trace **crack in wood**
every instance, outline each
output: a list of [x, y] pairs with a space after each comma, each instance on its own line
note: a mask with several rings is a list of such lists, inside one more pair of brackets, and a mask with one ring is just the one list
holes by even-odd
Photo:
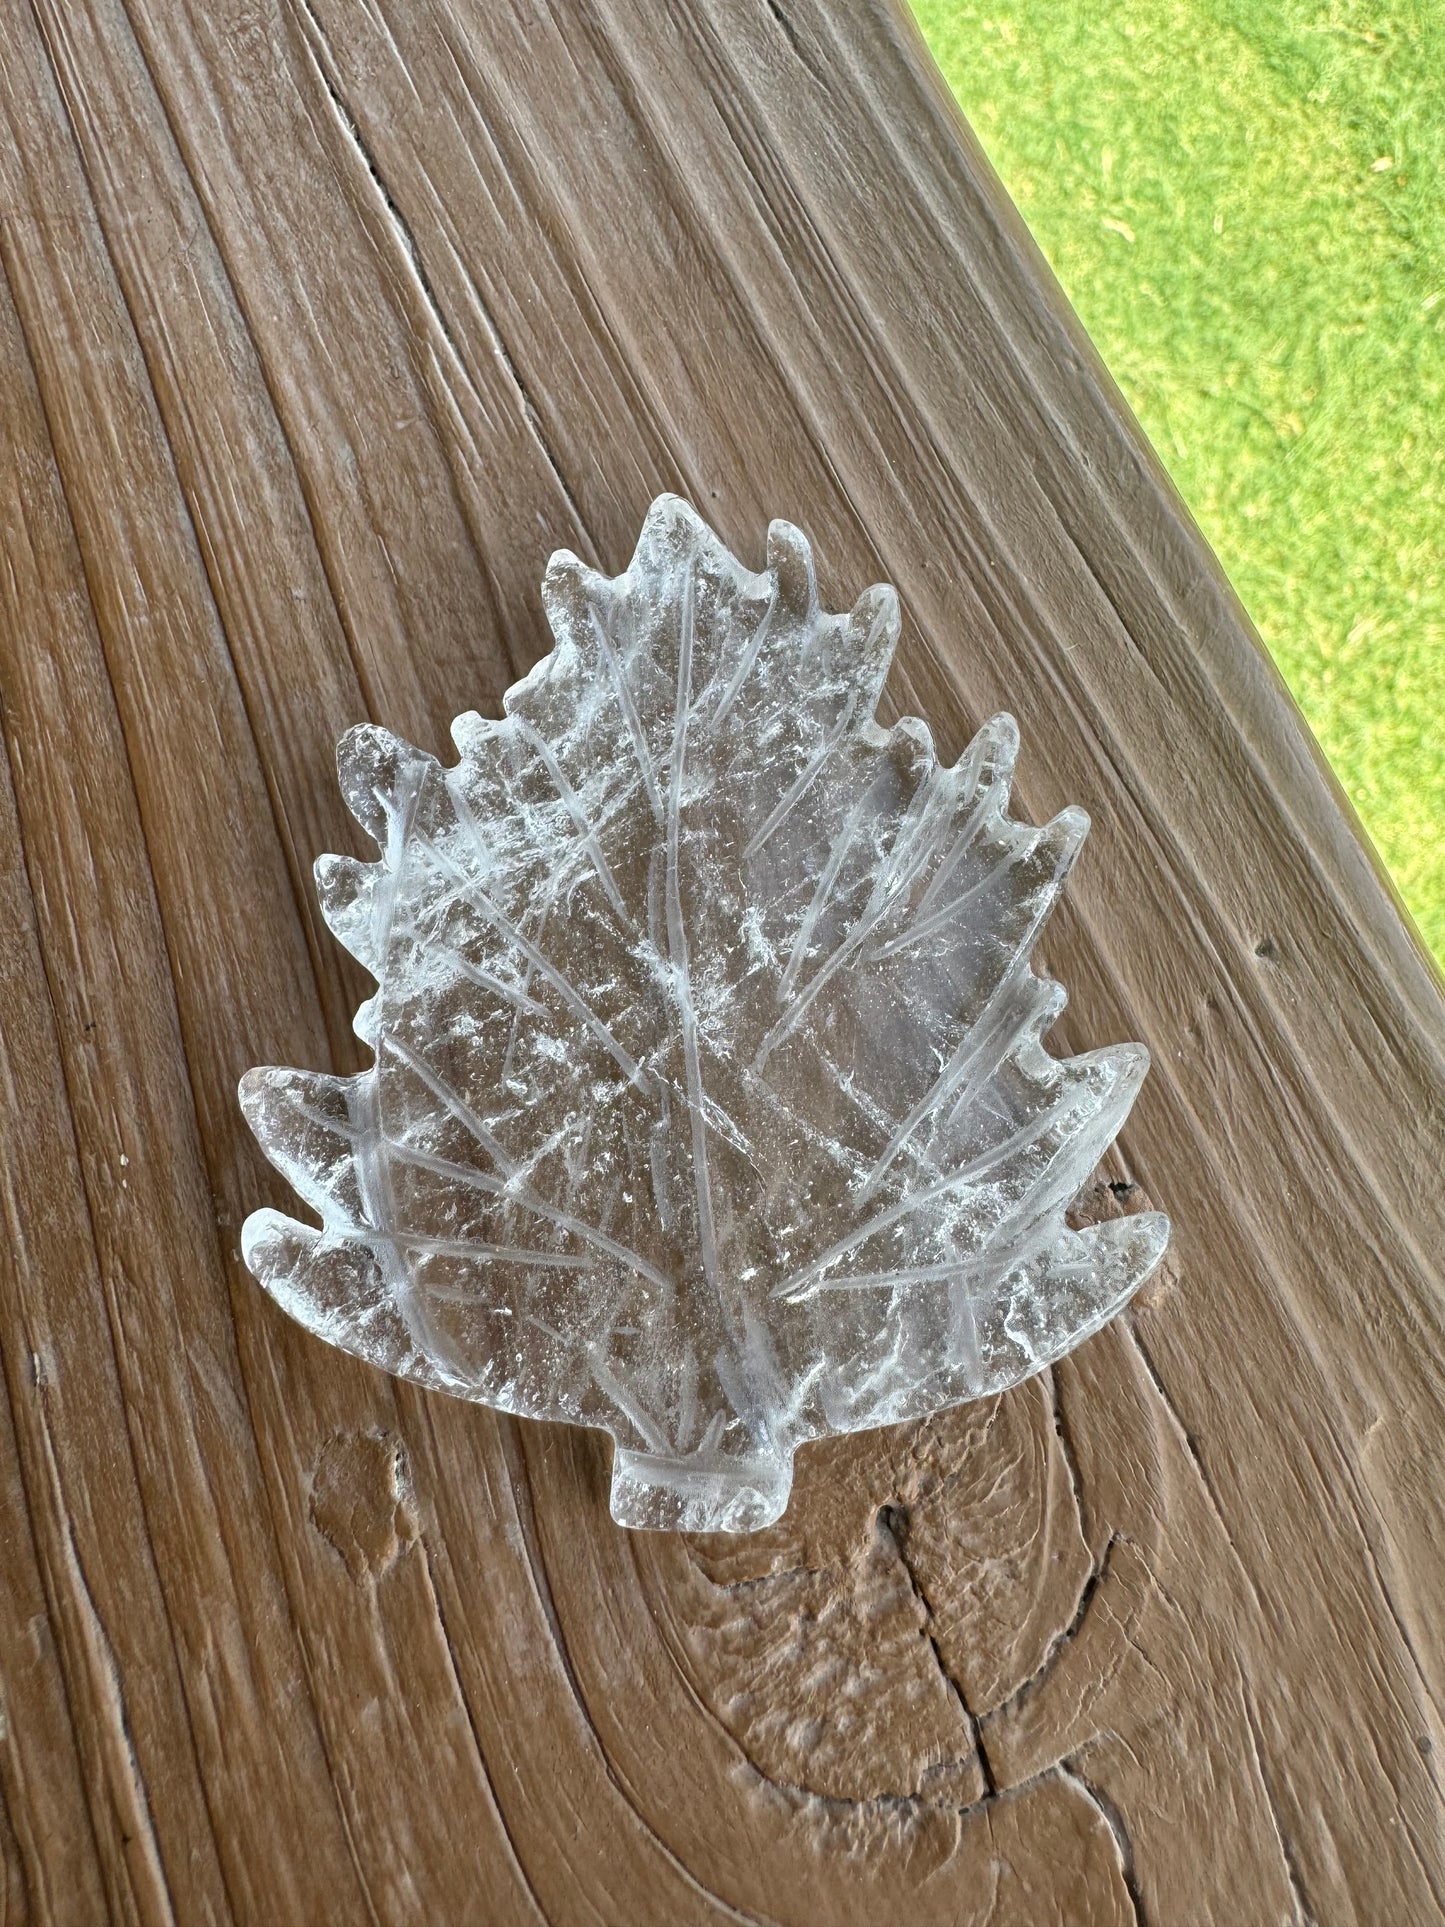
[[1241, 1696], [1253, 1754], [1289, 1884], [1295, 1902], [1297, 1927], [1315, 1927], [1315, 1916], [1308, 1903], [1297, 1852], [1282, 1822], [1268, 1767], [1257, 1715], [1247, 1683], [1241, 1672], [1240, 1681]]
[[417, 1542], [421, 1547], [428, 1592], [428, 1602], [446, 1652], [456, 1701], [464, 1712], [475, 1758], [487, 1790], [489, 1800], [505, 1838], [514, 1871], [536, 1914], [537, 1920], [545, 1925], [549, 1918], [521, 1856], [505, 1810], [498, 1796], [470, 1698], [461, 1681], [457, 1652], [449, 1632], [434, 1574], [432, 1553], [426, 1531], [420, 1531]]
[[910, 1514], [905, 1506], [885, 1505], [879, 1509], [876, 1522], [879, 1532], [887, 1539], [904, 1571], [923, 1615], [922, 1631], [932, 1651], [939, 1673], [960, 1709], [983, 1776], [987, 1796], [997, 1797], [999, 1791], [993, 1767], [988, 1755], [980, 1721], [971, 1708], [962, 1683], [948, 1667], [933, 1629], [934, 1611], [906, 1550]]
[[1084, 1776], [1075, 1758], [1059, 1762], [1058, 1771], [1079, 1788], [1097, 1810], [1107, 1827], [1117, 1852], [1120, 1871], [1133, 1911], [1135, 1927], [1151, 1927], [1136, 1872], [1133, 1843], [1122, 1816], [1114, 1802]]
[[1131, 1312], [1126, 1311], [1120, 1321], [1130, 1338], [1140, 1360], [1197, 1477], [1210, 1507], [1221, 1529], [1235, 1564], [1249, 1591], [1254, 1605], [1263, 1617], [1265, 1610], [1255, 1579], [1238, 1547], [1214, 1485], [1200, 1454], [1197, 1440], [1184, 1422], [1139, 1332], [1137, 1321]]
[[[163, 438], [206, 576], [215, 617], [215, 632], [226, 653], [252, 738], [260, 742], [245, 679], [241, 677], [225, 622], [222, 583], [217, 577], [215, 547], [207, 533], [193, 487], [187, 484], [183, 455], [165, 399], [165, 385], [152, 362], [154, 346], [133, 292], [133, 265], [124, 258], [97, 187], [91, 155], [86, 152], [82, 103], [76, 100], [73, 75], [61, 59], [50, 14], [42, 11], [41, 0], [31, 0], [32, 9], [70, 125], [78, 163], [86, 183], [97, 229], [138, 351], [144, 358], [155, 401], [155, 419]], [[285, 855], [300, 924], [306, 935], [311, 970], [320, 1000], [327, 1005], [327, 970], [335, 968], [314, 913], [308, 866], [300, 860], [294, 836], [272, 785], [267, 784], [277, 839]], [[177, 136], [160, 89], [155, 87], [156, 104], [174, 141]], [[99, 633], [106, 635], [106, 614], [91, 591], [92, 608]], [[314, 512], [308, 500], [313, 536], [324, 568], [326, 559]], [[365, 686], [352, 636], [347, 629], [348, 648], [363, 691]], [[224, 273], [230, 275], [204, 209], [202, 213]], [[154, 87], [139, 38], [133, 36], [136, 53]], [[333, 601], [344, 629], [346, 616], [333, 588]], [[277, 426], [284, 438], [285, 431], [278, 409]], [[258, 367], [265, 373], [258, 349]], [[238, 312], [245, 314], [237, 297]], [[196, 186], [187, 174], [188, 186]]]
[[[476, 393], [465, 351], [455, 335], [422, 256], [413, 228], [398, 204], [356, 114], [341, 91], [327, 37], [311, 0], [290, 0], [307, 21], [305, 39], [314, 67], [342, 128], [369, 173], [399, 245], [432, 318], [465, 382]], [[492, 348], [517, 397], [521, 413], [570, 510], [584, 547], [591, 548], [586, 520], [544, 426], [541, 413], [494, 315], [470, 273], [466, 277]]]
[[1055, 1433], [1059, 1443], [1061, 1458], [1068, 1476], [1079, 1520], [1081, 1533], [1097, 1569], [1098, 1560], [1094, 1558], [1082, 1477], [1071, 1429], [1060, 1388], [1058, 1365], [1052, 1365], [1047, 1373]]
[[[120, 1667], [84, 1574], [71, 1522], [60, 1507], [65, 1523], [61, 1544], [73, 1596], [81, 1614], [83, 1644], [90, 1662], [90, 1684], [104, 1716], [96, 1722], [107, 1782], [137, 1916], [143, 1922], [162, 1927], [175, 1927], [175, 1915], [145, 1780], [135, 1746]], [[58, 1485], [58, 1470], [51, 1459], [51, 1468]]]
[[1070, 1623], [1055, 1634], [1038, 1666], [1006, 1699], [983, 1716], [984, 1726], [993, 1724], [1016, 1712], [1023, 1703], [1044, 1684], [1056, 1665], [1063, 1650], [1079, 1636], [1089, 1617], [1100, 1589], [1107, 1576], [1115, 1547], [1127, 1541], [1125, 1535], [1111, 1531], [1100, 1558], [1093, 1565], [1081, 1591], [1076, 1609]]

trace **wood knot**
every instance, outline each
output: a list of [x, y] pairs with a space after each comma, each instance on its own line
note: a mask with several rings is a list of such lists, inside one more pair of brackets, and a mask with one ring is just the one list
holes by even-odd
[[321, 1449], [312, 1474], [309, 1512], [312, 1523], [338, 1553], [354, 1583], [379, 1578], [417, 1537], [418, 1525], [401, 1443], [394, 1435], [384, 1431], [334, 1434]]

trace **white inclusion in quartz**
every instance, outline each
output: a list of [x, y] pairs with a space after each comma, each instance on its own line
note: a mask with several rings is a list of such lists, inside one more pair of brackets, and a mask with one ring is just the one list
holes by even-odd
[[917, 718], [881, 729], [874, 713], [900, 627], [895, 592], [872, 588], [846, 617], [820, 611], [809, 544], [795, 527], [774, 522], [762, 575], [739, 564], [685, 502], [654, 502], [627, 573], [608, 580], [565, 551], [551, 558], [543, 593], [556, 647], [505, 699], [502, 721], [460, 716], [453, 768], [370, 725], [351, 730], [338, 751], [345, 800], [384, 854], [376, 864], [327, 855], [316, 871], [328, 925], [379, 984], [356, 1018], [376, 1062], [358, 1077], [258, 1068], [242, 1080], [242, 1106], [265, 1152], [322, 1220], [319, 1230], [267, 1209], [245, 1223], [245, 1262], [284, 1308], [317, 1335], [385, 1370], [512, 1413], [603, 1428], [614, 1437], [611, 1513], [624, 1526], [747, 1532], [782, 1513], [800, 1442], [902, 1420], [1003, 1390], [1060, 1357], [1115, 1314], [1162, 1256], [1168, 1221], [1140, 1214], [1072, 1232], [1063, 1214], [1126, 1118], [1149, 1061], [1136, 1043], [1060, 1060], [1042, 1046], [1065, 994], [1030, 968], [1030, 951], [1088, 827], [1076, 809], [1037, 829], [1007, 816], [1017, 726], [1000, 715], [945, 769]]

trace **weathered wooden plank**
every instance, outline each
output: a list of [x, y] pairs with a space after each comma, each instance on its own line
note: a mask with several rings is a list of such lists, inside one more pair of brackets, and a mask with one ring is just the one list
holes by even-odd
[[[112, 1857], [113, 1833], [97, 1838], [89, 1809], [106, 1798], [109, 1761], [99, 1759], [72, 1714], [104, 1689], [94, 1678], [82, 1629], [72, 1625], [76, 1577], [89, 1547], [77, 1539], [64, 1501], [53, 1503], [62, 1473], [51, 1448], [45, 1410], [54, 1365], [56, 1335], [34, 1301], [27, 1274], [40, 1263], [69, 1259], [74, 1286], [68, 1331], [90, 1350], [106, 1382], [105, 1320], [94, 1278], [95, 1253], [85, 1224], [66, 1100], [9, 780], [0, 794], [0, 826], [7, 855], [0, 890], [9, 938], [3, 952], [5, 1022], [0, 1038], [4, 1091], [4, 1348], [7, 1406], [0, 1442], [5, 1550], [0, 1655], [3, 1703], [0, 1779], [6, 1818], [5, 1920], [56, 1917], [65, 1904], [99, 1914], [109, 1874], [115, 1914], [127, 1879]], [[112, 1377], [98, 1411], [123, 1426], [124, 1414]], [[23, 1138], [16, 1127], [23, 1114], [38, 1122]]]
[[[221, 1563], [198, 1442], [177, 1377], [185, 1362], [168, 1298], [185, 1258], [144, 1250], [126, 1148], [142, 1135], [175, 1153], [190, 1126], [185, 1102], [146, 1089], [139, 1058], [117, 1038], [111, 1003], [120, 1003], [144, 1047], [165, 972], [147, 974], [127, 948], [123, 911], [127, 867], [145, 892], [145, 865], [133, 821], [96, 777], [107, 739], [119, 738], [113, 706], [86, 704], [75, 673], [95, 639], [84, 578], [17, 320], [7, 294], [0, 314], [5, 348], [6, 618], [2, 640], [8, 667], [4, 727], [23, 843], [12, 846], [16, 926], [5, 1033], [32, 1068], [7, 1115], [7, 1169], [18, 1192], [7, 1276], [7, 1378], [37, 1539], [48, 1548], [50, 1637], [63, 1657], [110, 1905], [118, 1917], [150, 1918], [170, 1911], [157, 1860], [166, 1852], [187, 1872], [176, 1896], [202, 1919], [228, 1913], [190, 1727], [191, 1710], [160, 1587], [196, 1589], [183, 1538], [193, 1523], [204, 1563]], [[26, 700], [31, 691], [67, 706], [62, 735], [84, 749], [73, 768], [53, 758]], [[148, 1505], [170, 1492], [183, 1520], [172, 1566], [155, 1554]], [[145, 1338], [160, 1326], [155, 1412], [146, 1414]], [[117, 979], [109, 996], [95, 995], [96, 953]], [[159, 1778], [170, 1790], [164, 1813], [156, 1817], [145, 1789]], [[133, 1183], [142, 1209], [153, 1201], [143, 1165]], [[170, 1231], [180, 1215], [174, 1193], [159, 1215]], [[99, 815], [107, 828], [97, 847], [85, 819]]]
[[[1425, 1918], [1445, 1888], [1439, 1785], [1441, 1294], [1445, 1036], [1440, 995], [1239, 611], [900, 16], [885, 5], [693, 0], [685, 7], [256, 0], [183, 11], [154, 0], [40, 0], [3, 19], [3, 438], [0, 701], [16, 808], [6, 895], [24, 938], [4, 965], [6, 1252], [0, 1495], [16, 1546], [3, 1606], [5, 1890], [41, 1918], [167, 1918], [595, 1921]], [[775, 1531], [738, 1544], [620, 1536], [606, 1518], [603, 1448], [390, 1385], [289, 1329], [238, 1268], [238, 1218], [278, 1189], [244, 1139], [231, 1094], [250, 1061], [359, 1062], [347, 1025], [361, 982], [316, 924], [308, 860], [351, 839], [328, 768], [334, 734], [367, 713], [438, 749], [454, 710], [487, 706], [547, 646], [535, 589], [546, 552], [562, 542], [615, 569], [659, 488], [681, 487], [745, 555], [777, 512], [811, 530], [835, 600], [890, 577], [909, 618], [890, 701], [928, 714], [947, 752], [1000, 704], [1025, 721], [1024, 801], [1037, 816], [1081, 799], [1097, 825], [1050, 950], [1074, 993], [1069, 1039], [1147, 1038], [1157, 1065], [1116, 1167], [1085, 1209], [1169, 1208], [1178, 1242], [1142, 1305], [1047, 1380], [973, 1412], [803, 1453], [795, 1506]]]

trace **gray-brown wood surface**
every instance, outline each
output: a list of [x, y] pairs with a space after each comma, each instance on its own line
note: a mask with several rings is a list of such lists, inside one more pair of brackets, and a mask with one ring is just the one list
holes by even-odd
[[[0, 0], [0, 716], [0, 1184], [0, 1353], [0, 1921], [287, 1922], [1422, 1922], [1443, 1901], [1445, 1004], [1275, 674], [899, 12], [863, 0]], [[1096, 826], [1045, 948], [1073, 995], [1062, 1042], [1148, 1041], [1156, 1068], [1090, 1210], [1168, 1209], [1174, 1250], [1136, 1308], [1045, 1380], [923, 1425], [805, 1450], [785, 1522], [731, 1543], [621, 1534], [606, 1515], [606, 1445], [594, 1434], [524, 1425], [384, 1379], [291, 1327], [239, 1265], [242, 1216], [288, 1196], [243, 1130], [234, 1085], [252, 1062], [358, 1068], [349, 1015], [367, 986], [318, 923], [308, 872], [317, 851], [362, 848], [334, 786], [334, 738], [368, 715], [439, 752], [454, 711], [485, 708], [548, 646], [537, 585], [554, 546], [621, 568], [650, 497], [682, 491], [749, 560], [777, 514], [813, 535], [832, 607], [879, 578], [899, 585], [906, 627], [888, 701], [928, 717], [947, 756], [998, 706], [1022, 719], [1021, 806], [1034, 817], [1081, 802]]]

